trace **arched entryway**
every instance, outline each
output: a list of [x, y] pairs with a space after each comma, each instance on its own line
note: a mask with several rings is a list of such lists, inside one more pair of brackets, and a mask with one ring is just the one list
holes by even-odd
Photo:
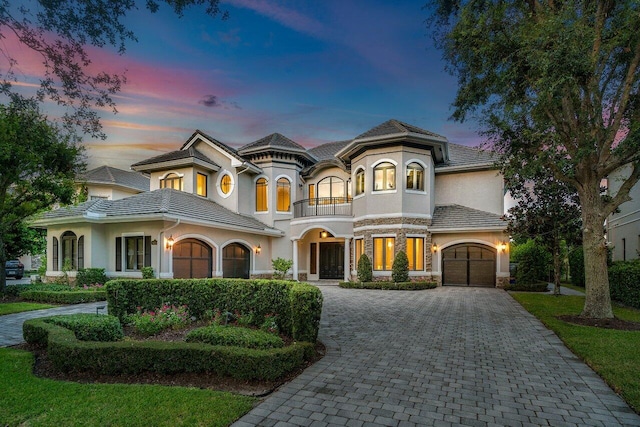
[[233, 243], [226, 246], [223, 250], [223, 277], [228, 278], [244, 278], [248, 279], [250, 274], [250, 250], [246, 247], [238, 243]]
[[195, 239], [186, 239], [176, 243], [173, 247], [173, 272], [174, 278], [205, 278], [212, 277], [212, 248], [205, 243]]
[[477, 244], [458, 244], [442, 250], [442, 279], [443, 285], [495, 287], [496, 281], [496, 250], [488, 246]]

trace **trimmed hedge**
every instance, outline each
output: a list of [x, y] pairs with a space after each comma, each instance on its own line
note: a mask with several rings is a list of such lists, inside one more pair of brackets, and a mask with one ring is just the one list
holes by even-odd
[[376, 282], [339, 282], [339, 286], [342, 288], [351, 289], [368, 289], [391, 290], [420, 290], [433, 289], [437, 287], [437, 282], [422, 282], [418, 281], [414, 282], [397, 282], [399, 283], [388, 281], [378, 281]]
[[202, 320], [213, 310], [218, 309], [223, 312], [238, 312], [244, 314], [252, 313], [252, 326], [262, 326], [267, 315], [276, 315], [277, 328], [284, 334], [290, 336], [297, 341], [316, 342], [322, 307], [322, 295], [319, 289], [308, 284], [287, 281], [230, 279], [213, 278], [215, 279], [165, 279], [135, 280], [111, 280], [106, 284], [109, 313], [123, 321], [128, 314], [136, 313], [138, 309], [152, 310], [165, 304], [174, 305], [187, 305], [190, 315]]
[[104, 268], [87, 268], [85, 269], [79, 269], [76, 276], [76, 286], [80, 287], [86, 285], [88, 286], [98, 284], [104, 285], [108, 281]]
[[83, 341], [100, 341], [104, 342], [117, 341], [124, 338], [124, 332], [121, 324], [117, 318], [113, 316], [109, 316], [93, 314], [73, 314], [71, 315], [62, 315], [47, 317], [45, 321], [49, 323], [69, 329], [74, 332], [77, 339]]
[[105, 301], [107, 298], [107, 293], [103, 290], [79, 290], [75, 291], [33, 290], [27, 290], [20, 293], [20, 297], [26, 300], [43, 303], [74, 304], [101, 301]]
[[214, 345], [236, 346], [246, 348], [257, 348], [261, 349], [276, 348], [280, 348], [284, 346], [283, 340], [278, 336], [264, 331], [228, 325], [212, 325], [195, 329], [189, 333], [185, 338], [186, 342], [199, 342]]
[[608, 268], [609, 276], [610, 290], [611, 298], [616, 301], [620, 302], [625, 305], [640, 309], [640, 260], [623, 262], [614, 262], [612, 266]]
[[49, 323], [42, 319], [30, 319], [23, 324], [24, 339], [31, 344], [46, 345], [49, 357], [56, 369], [64, 372], [79, 371], [89, 371], [104, 375], [125, 374], [135, 374], [143, 372], [154, 372], [170, 374], [181, 372], [209, 372], [244, 380], [274, 380], [300, 366], [312, 357], [315, 350], [313, 344], [306, 342], [299, 342], [287, 347], [264, 350], [235, 347], [213, 346], [208, 344], [152, 341], [129, 341], [107, 342], [79, 341], [71, 330]]

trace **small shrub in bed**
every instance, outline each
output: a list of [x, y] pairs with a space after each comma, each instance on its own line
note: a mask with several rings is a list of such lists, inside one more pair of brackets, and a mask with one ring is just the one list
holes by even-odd
[[77, 273], [76, 280], [76, 287], [95, 287], [95, 285], [103, 285], [107, 282], [107, 278], [104, 268], [88, 268], [84, 269], [79, 269]]
[[372, 266], [371, 262], [369, 258], [366, 254], [362, 254], [357, 264], [357, 273], [358, 281], [363, 282], [371, 282], [373, 279], [373, 273]]
[[214, 345], [234, 346], [248, 348], [258, 349], [281, 348], [284, 344], [282, 340], [279, 336], [261, 330], [257, 330], [241, 327], [227, 326], [214, 324], [209, 326], [196, 329], [190, 332], [186, 338], [186, 342], [199, 342]]
[[152, 336], [166, 329], [179, 329], [189, 324], [191, 319], [186, 305], [178, 306], [164, 304], [162, 307], [155, 310], [143, 310], [139, 307], [138, 312], [127, 317], [127, 323], [131, 324], [136, 330], [139, 333], [146, 336]]
[[407, 256], [404, 251], [399, 251], [396, 255], [393, 262], [392, 267], [392, 280], [397, 283], [409, 282], [409, 264]]
[[105, 315], [87, 314], [75, 314], [71, 315], [65, 315], [53, 316], [46, 319], [46, 322], [54, 324], [68, 329], [74, 332], [77, 339], [83, 341], [100, 341], [104, 342], [117, 341], [124, 337], [123, 329], [117, 317]]

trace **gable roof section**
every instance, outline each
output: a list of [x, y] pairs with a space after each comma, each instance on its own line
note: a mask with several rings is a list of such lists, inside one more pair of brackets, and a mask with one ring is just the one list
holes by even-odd
[[135, 190], [141, 192], [149, 191], [150, 185], [150, 178], [138, 172], [127, 171], [107, 166], [100, 166], [100, 167], [90, 170], [81, 175], [80, 179], [83, 183], [114, 186]]
[[336, 153], [342, 149], [352, 141], [350, 140], [345, 140], [343, 141], [339, 141], [326, 143], [312, 148], [308, 151], [319, 161], [328, 160], [336, 160]]
[[199, 141], [205, 142], [212, 147], [217, 149], [229, 158], [233, 167], [239, 167], [244, 166], [252, 170], [257, 173], [261, 173], [262, 171], [259, 167], [241, 156], [237, 150], [219, 141], [200, 130], [196, 130], [180, 149], [182, 150], [187, 149]]
[[499, 231], [506, 230], [507, 224], [504, 216], [455, 204], [436, 206], [434, 212], [431, 225], [429, 228], [432, 233], [457, 232]]
[[349, 161], [369, 148], [399, 145], [410, 146], [430, 150], [435, 163], [445, 163], [449, 161], [448, 142], [446, 138], [442, 136], [415, 126], [406, 124], [395, 119], [391, 119], [361, 134], [355, 138], [348, 144], [337, 152], [335, 156], [345, 161]]
[[238, 153], [243, 153], [256, 151], [268, 148], [273, 148], [284, 149], [288, 151], [306, 152], [307, 151], [304, 147], [279, 133], [274, 133], [248, 144], [238, 149]]
[[211, 171], [218, 171], [221, 167], [204, 154], [193, 147], [174, 151], [150, 158], [136, 163], [130, 167], [136, 171], [147, 172], [169, 168], [197, 165]]
[[132, 196], [117, 200], [95, 200], [74, 206], [60, 208], [46, 213], [39, 219], [33, 222], [35, 226], [44, 226], [61, 223], [80, 222], [96, 222], [101, 223], [124, 222], [135, 222], [157, 220], [179, 220], [183, 223], [189, 223], [214, 228], [219, 228], [275, 236], [282, 236], [283, 232], [267, 225], [250, 216], [235, 213], [211, 200], [181, 191], [165, 188]]
[[436, 165], [436, 173], [453, 172], [468, 169], [496, 169], [495, 163], [498, 159], [497, 154], [491, 151], [483, 150], [478, 147], [472, 147], [450, 143], [449, 146], [449, 163]]

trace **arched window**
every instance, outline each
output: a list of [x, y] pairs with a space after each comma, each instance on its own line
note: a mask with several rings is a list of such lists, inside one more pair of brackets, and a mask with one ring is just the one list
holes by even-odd
[[419, 164], [414, 162], [407, 165], [406, 188], [409, 190], [424, 191], [424, 168]]
[[220, 188], [221, 192], [225, 195], [227, 195], [231, 192], [232, 184], [232, 180], [230, 175], [226, 173], [222, 178], [220, 182]]
[[63, 267], [69, 268], [72, 270], [77, 270], [77, 239], [76, 234], [70, 231], [66, 231], [61, 237], [62, 257]]
[[59, 242], [57, 238], [53, 236], [52, 243], [52, 270], [55, 271], [59, 271]]
[[345, 193], [345, 182], [340, 178], [333, 176], [322, 179], [317, 185], [317, 196], [319, 199], [318, 203], [322, 204], [333, 203], [342, 203], [346, 202]]
[[265, 212], [268, 210], [267, 197], [267, 191], [268, 183], [266, 178], [259, 178], [256, 182], [256, 196], [255, 194], [256, 210], [258, 212]]
[[360, 169], [356, 172], [355, 179], [355, 192], [356, 196], [364, 193], [365, 189], [365, 173], [364, 169]]
[[291, 185], [290, 181], [286, 178], [282, 177], [277, 180], [277, 211], [284, 212], [289, 212], [290, 208], [291, 196], [290, 197], [291, 189]]
[[170, 188], [182, 191], [183, 189], [183, 178], [174, 173], [170, 173], [164, 178], [160, 180], [160, 188]]
[[377, 165], [374, 169], [374, 191], [392, 190], [396, 188], [395, 181], [395, 165], [389, 162], [384, 162]]

